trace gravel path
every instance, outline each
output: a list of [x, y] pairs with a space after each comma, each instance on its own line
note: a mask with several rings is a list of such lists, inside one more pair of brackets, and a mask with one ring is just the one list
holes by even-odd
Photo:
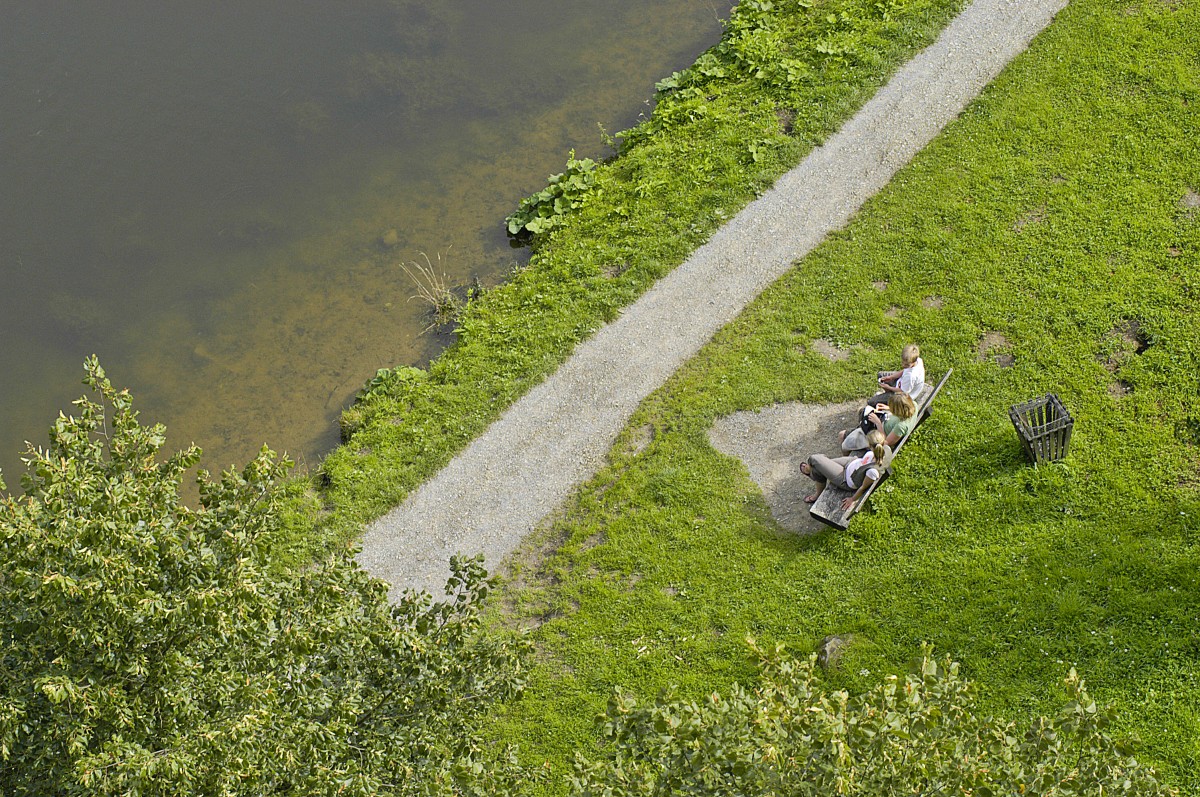
[[440, 593], [449, 573], [448, 560], [453, 553], [485, 554], [490, 570], [601, 465], [613, 440], [639, 404], [764, 289], [822, 241], [829, 231], [843, 227], [855, 212], [972, 100], [1066, 5], [1066, 0], [976, 0], [945, 29], [939, 39], [905, 66], [842, 129], [717, 232], [705, 245], [625, 310], [621, 317], [584, 341], [556, 373], [527, 394], [433, 478], [413, 492], [405, 502], [367, 528], [358, 561], [374, 575], [392, 584], [394, 596], [409, 587]]

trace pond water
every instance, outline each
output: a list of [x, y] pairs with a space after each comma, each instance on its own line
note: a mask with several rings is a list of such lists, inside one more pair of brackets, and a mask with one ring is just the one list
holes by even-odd
[[571, 147], [581, 156], [605, 154], [598, 125], [613, 133], [634, 123], [658, 79], [686, 65], [717, 40], [729, 5], [702, 0], [349, 0], [207, 0], [173, 4], [154, 0], [0, 0], [0, 337], [0, 465], [11, 488], [17, 486], [24, 440], [44, 445], [52, 418], [81, 393], [82, 359], [95, 352], [116, 384], [131, 388], [144, 421], [166, 423], [170, 447], [200, 444], [208, 468], [249, 460], [264, 442], [311, 466], [337, 442], [336, 418], [360, 385], [380, 367], [426, 362], [439, 346], [399, 264], [428, 257], [454, 282], [496, 284], [526, 253], [507, 244], [502, 219], [563, 166]]

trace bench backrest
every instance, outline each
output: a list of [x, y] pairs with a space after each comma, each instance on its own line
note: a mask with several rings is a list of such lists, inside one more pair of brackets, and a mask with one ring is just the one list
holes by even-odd
[[916, 412], [918, 420], [905, 436], [899, 441], [893, 452], [893, 460], [903, 446], [916, 430], [931, 414], [933, 403], [954, 370], [951, 367], [945, 374], [936, 386], [930, 391], [926, 391], [921, 397], [917, 405]]

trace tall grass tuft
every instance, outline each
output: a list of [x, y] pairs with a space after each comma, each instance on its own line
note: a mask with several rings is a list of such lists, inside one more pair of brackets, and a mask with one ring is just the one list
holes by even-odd
[[445, 273], [441, 271], [442, 253], [436, 254], [440, 266], [435, 268], [427, 254], [422, 252], [423, 264], [417, 260], [399, 264], [401, 268], [414, 284], [417, 292], [409, 297], [409, 301], [419, 299], [429, 306], [431, 313], [431, 321], [422, 331], [423, 333], [454, 322], [463, 306], [463, 302], [454, 292]]

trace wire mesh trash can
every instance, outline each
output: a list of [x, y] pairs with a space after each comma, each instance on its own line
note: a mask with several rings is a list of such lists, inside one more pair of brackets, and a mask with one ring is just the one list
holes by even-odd
[[1027, 456], [1032, 463], [1037, 464], [1059, 460], [1066, 456], [1073, 428], [1073, 419], [1059, 398], [1051, 393], [1043, 397], [1010, 407], [1009, 414]]

